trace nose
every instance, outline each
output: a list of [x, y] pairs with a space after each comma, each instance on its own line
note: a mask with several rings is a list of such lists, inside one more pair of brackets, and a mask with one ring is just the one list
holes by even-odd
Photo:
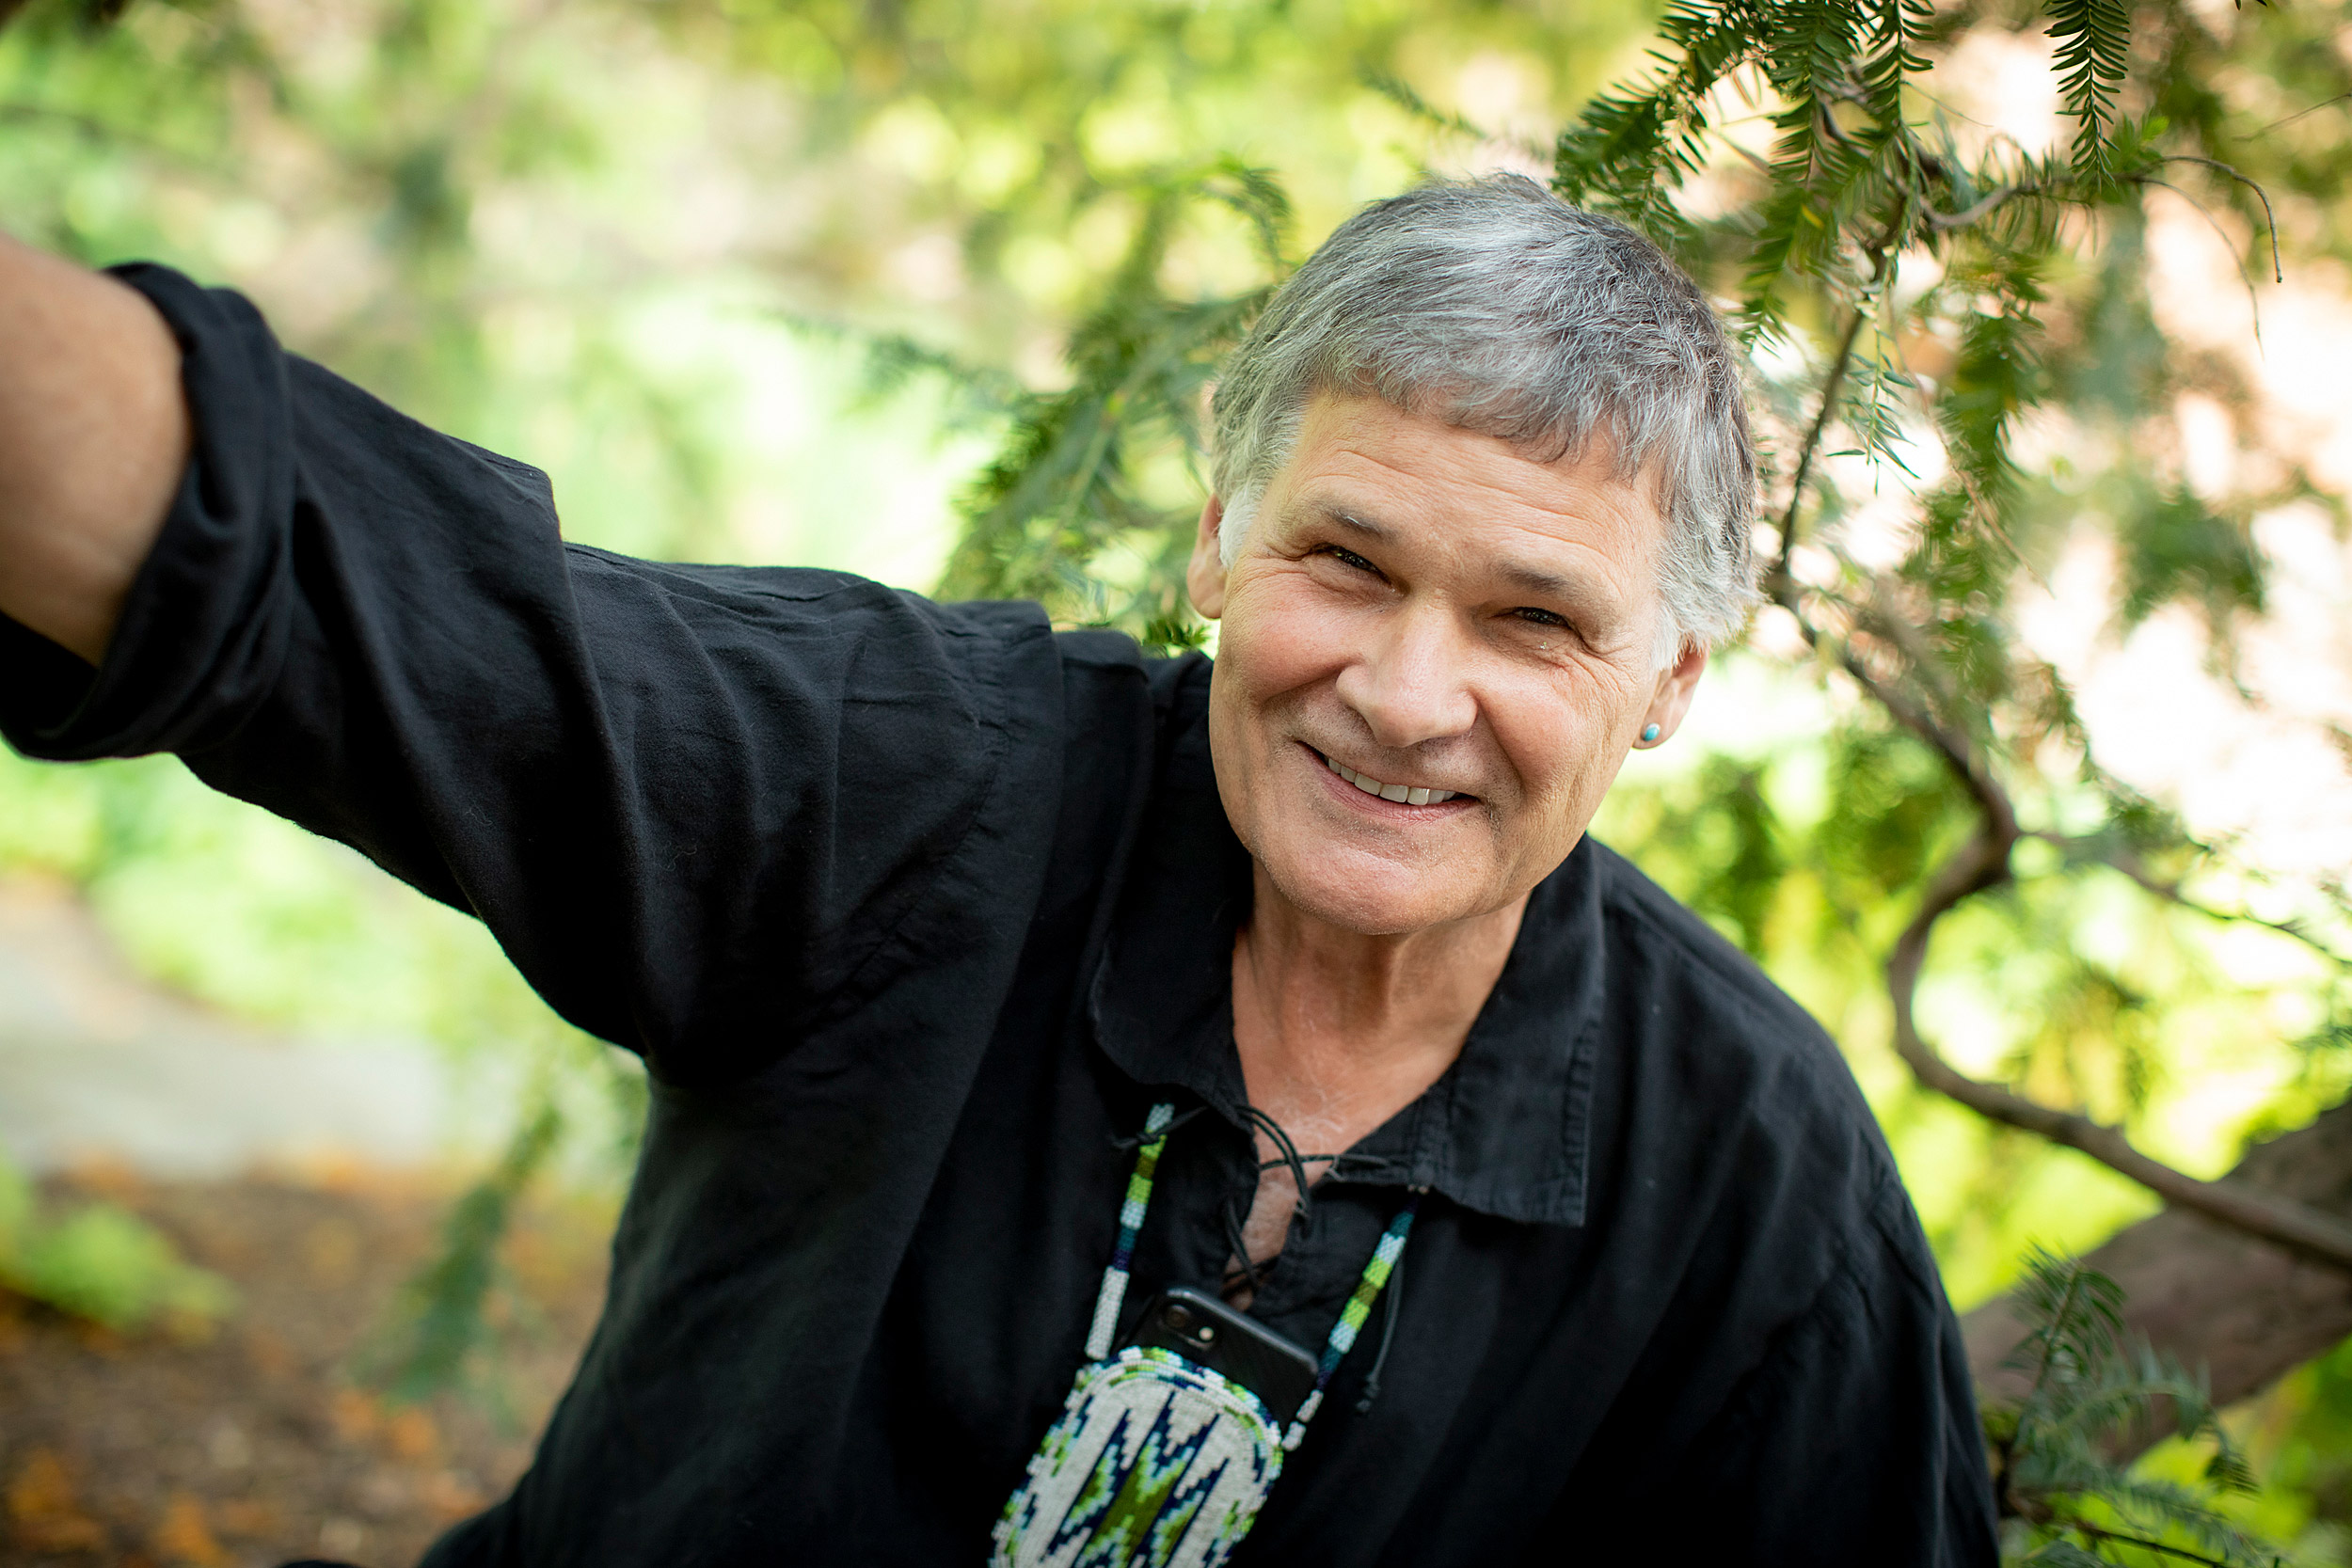
[[1470, 685], [1470, 655], [1459, 631], [1440, 607], [1431, 605], [1386, 617], [1369, 645], [1339, 673], [1337, 694], [1364, 720], [1376, 745], [1399, 750], [1468, 733], [1476, 721], [1477, 705]]

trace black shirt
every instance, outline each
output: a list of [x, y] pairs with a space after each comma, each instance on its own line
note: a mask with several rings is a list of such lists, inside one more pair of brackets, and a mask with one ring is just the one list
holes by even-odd
[[[656, 1086], [601, 1324], [515, 1495], [442, 1540], [431, 1564], [982, 1563], [992, 1526], [1075, 1373], [1132, 1154], [1121, 1148], [1156, 1101], [1202, 1110], [1171, 1136], [1136, 1259], [1134, 1301], [1170, 1282], [1215, 1288], [1230, 1251], [1223, 1214], [1257, 1183], [1230, 1022], [1230, 952], [1250, 897], [1248, 865], [1220, 810], [1205, 736], [1206, 660], [1152, 661], [1110, 633], [1055, 633], [1031, 605], [939, 605], [836, 573], [653, 564], [563, 544], [544, 475], [422, 428], [277, 345], [248, 306], [157, 268], [130, 268], [185, 349], [198, 455], [98, 674], [20, 626], [0, 626], [0, 726], [24, 752], [62, 760], [173, 749], [206, 781], [358, 847], [405, 880], [485, 920], [540, 994], [579, 1026], [644, 1054]], [[1406, 1188], [1424, 1185], [1377, 1399], [1361, 1410], [1369, 1348], [1351, 1354], [1236, 1563], [1442, 1565], [1665, 1556], [1726, 1563], [1978, 1564], [1995, 1559], [1987, 1485], [1959, 1331], [1885, 1147], [1834, 1044], [1749, 962], [1615, 855], [1588, 839], [1534, 893], [1509, 961], [1453, 1068], [1321, 1180], [1250, 1310], [1301, 1345], [1318, 1348]]]

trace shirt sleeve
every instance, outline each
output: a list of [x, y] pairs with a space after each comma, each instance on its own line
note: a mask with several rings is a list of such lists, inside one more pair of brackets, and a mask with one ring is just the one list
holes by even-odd
[[0, 621], [0, 734], [24, 754], [59, 761], [174, 751], [207, 783], [356, 847], [422, 892], [482, 917], [532, 984], [564, 1017], [680, 1079], [735, 1073], [774, 1054], [806, 1021], [926, 957], [903, 933], [946, 870], [1014, 888], [1051, 835], [1060, 689], [1050, 629], [1031, 606], [944, 607], [835, 572], [651, 564], [563, 543], [544, 474], [422, 427], [315, 365], [283, 353], [244, 299], [145, 265], [119, 272], [156, 305], [178, 336], [197, 436], [195, 456], [98, 671], [19, 626]]

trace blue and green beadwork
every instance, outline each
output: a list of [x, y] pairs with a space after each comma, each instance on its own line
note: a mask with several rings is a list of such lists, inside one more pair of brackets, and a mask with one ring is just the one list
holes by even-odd
[[1247, 1533], [1281, 1467], [1283, 1452], [1272, 1415], [1253, 1392], [1170, 1350], [1130, 1346], [1082, 1370], [1057, 1421], [1030, 1463], [1027, 1481], [1010, 1500], [995, 1532], [995, 1563], [1007, 1568], [1218, 1568]]
[[1297, 1448], [1334, 1372], [1353, 1346], [1403, 1252], [1422, 1194], [1417, 1189], [1386, 1230], [1327, 1338], [1314, 1388], [1283, 1432], [1258, 1394], [1170, 1349], [1133, 1346], [1111, 1352], [1134, 1254], [1172, 1116], [1172, 1105], [1153, 1106], [1121, 1206], [1118, 1242], [1101, 1285], [1087, 1343], [1088, 1360], [995, 1528], [992, 1568], [1220, 1568], [1253, 1526], [1289, 1451]]

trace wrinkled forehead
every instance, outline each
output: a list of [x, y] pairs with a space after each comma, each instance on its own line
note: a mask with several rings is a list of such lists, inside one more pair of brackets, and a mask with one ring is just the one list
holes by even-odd
[[1377, 399], [1403, 413], [1505, 442], [1528, 461], [1547, 465], [1564, 462], [1606, 466], [1618, 480], [1630, 483], [1646, 468], [1658, 468], [1656, 453], [1645, 453], [1630, 435], [1625, 416], [1613, 402], [1597, 397], [1565, 402], [1502, 375], [1485, 382], [1466, 377], [1406, 382], [1367, 368], [1310, 384], [1301, 402], [1301, 416], [1317, 402]]
[[1402, 404], [1361, 390], [1334, 389], [1316, 392], [1303, 404], [1273, 487], [1295, 497], [1302, 487], [1345, 475], [1363, 486], [1421, 491], [1424, 499], [1456, 496], [1468, 508], [1507, 497], [1541, 504], [1560, 503], [1567, 492], [1581, 505], [1601, 499], [1611, 513], [1663, 529], [1667, 487], [1660, 461], [1635, 462], [1613, 428], [1592, 428], [1581, 431], [1495, 429], [1456, 418], [1457, 408], [1436, 399]]

